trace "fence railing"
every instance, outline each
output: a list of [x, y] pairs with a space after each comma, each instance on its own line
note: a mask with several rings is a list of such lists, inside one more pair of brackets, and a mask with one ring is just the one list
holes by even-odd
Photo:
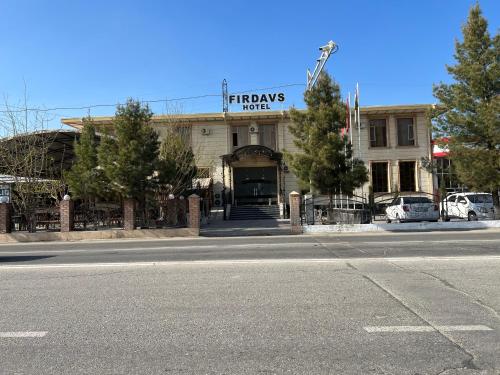
[[118, 228], [123, 228], [123, 217], [122, 204], [119, 202], [109, 202], [107, 203], [88, 204], [84, 203], [77, 204], [74, 210], [74, 230], [94, 230]]
[[[20, 232], [57, 231], [67, 231], [62, 223], [70, 223], [68, 228], [73, 231], [117, 229], [125, 228], [125, 202], [87, 202], [64, 200], [45, 207], [39, 207], [30, 214], [23, 212], [10, 203], [0, 203], [2, 207], [0, 221], [0, 233]], [[195, 214], [200, 220], [210, 214], [210, 202], [199, 202], [200, 198], [194, 195], [188, 199], [183, 197], [173, 197], [163, 201], [147, 201], [145, 205], [141, 205], [136, 202], [132, 205], [134, 222], [128, 228], [142, 228], [146, 229], [161, 228], [183, 228], [188, 226], [188, 215], [190, 215], [190, 199], [196, 199], [199, 203], [194, 206], [199, 211]]]
[[60, 211], [58, 206], [54, 205], [55, 206], [40, 206], [32, 211], [24, 210], [20, 208], [15, 208], [13, 209], [10, 217], [11, 227], [14, 231], [60, 231]]
[[340, 223], [349, 224], [356, 224], [369, 223], [371, 218], [368, 198], [356, 195], [349, 196], [342, 194], [338, 194], [331, 197], [322, 195], [306, 195], [303, 197], [301, 211], [301, 220], [302, 224], [314, 225], [315, 224], [336, 224]]

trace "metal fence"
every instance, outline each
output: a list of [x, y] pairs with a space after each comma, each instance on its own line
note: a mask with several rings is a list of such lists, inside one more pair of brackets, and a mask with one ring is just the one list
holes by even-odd
[[302, 224], [312, 225], [319, 224], [366, 224], [378, 220], [385, 220], [386, 216], [386, 208], [399, 196], [426, 197], [433, 201], [435, 204], [439, 205], [439, 196], [435, 194], [424, 192], [400, 193], [389, 193], [361, 196], [357, 195], [349, 196], [340, 194], [334, 195], [331, 203], [328, 196], [322, 195], [305, 195], [302, 200], [301, 213], [301, 220]]
[[369, 200], [365, 197], [354, 195], [350, 196], [339, 194], [333, 196], [330, 202], [330, 197], [322, 195], [306, 195], [303, 197], [301, 211], [301, 220], [302, 224], [314, 225], [317, 224], [361, 224], [370, 223], [371, 217], [369, 204]]
[[77, 201], [75, 204], [74, 213], [74, 230], [93, 230], [110, 229], [123, 228], [123, 211], [121, 202], [113, 202], [91, 203], [81, 202]]
[[[181, 197], [169, 197], [164, 200], [149, 199], [142, 205], [136, 202], [135, 211], [135, 227], [144, 229], [165, 228], [181, 228], [186, 227], [188, 223], [189, 208], [188, 199]], [[124, 227], [124, 217], [123, 202], [119, 201], [111, 202], [83, 202], [75, 199], [73, 214], [74, 231], [120, 229]], [[45, 231], [52, 232], [61, 230], [61, 218], [59, 202], [55, 201], [45, 205], [37, 205], [33, 212], [28, 213], [13, 205], [10, 216], [11, 222], [11, 230], [17, 232], [36, 232]], [[200, 215], [202, 219], [210, 214], [209, 200], [204, 201], [200, 202]]]
[[57, 202], [46, 202], [48, 203], [38, 204], [32, 208], [24, 208], [14, 204], [12, 208], [11, 217], [11, 227], [13, 231], [25, 231], [29, 232], [42, 231], [60, 231], [60, 211]]

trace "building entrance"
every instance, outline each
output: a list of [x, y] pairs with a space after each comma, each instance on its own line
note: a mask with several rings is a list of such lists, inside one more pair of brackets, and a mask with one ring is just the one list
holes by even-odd
[[243, 205], [258, 204], [262, 205], [277, 204], [277, 167], [238, 167], [233, 169], [234, 193], [234, 205]]

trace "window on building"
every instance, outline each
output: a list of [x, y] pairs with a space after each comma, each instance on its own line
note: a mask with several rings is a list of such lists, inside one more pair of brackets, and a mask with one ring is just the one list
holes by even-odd
[[274, 150], [276, 149], [276, 134], [275, 125], [259, 125], [259, 144], [267, 147]]
[[172, 125], [163, 136], [167, 137], [172, 134], [179, 135], [182, 140], [185, 144], [190, 146], [192, 145], [191, 136], [191, 126], [189, 125]]
[[401, 192], [405, 192], [416, 191], [415, 167], [415, 161], [406, 161], [404, 162], [399, 162], [399, 167], [400, 189]]
[[372, 189], [374, 193], [383, 192], [388, 192], [388, 162], [375, 162], [371, 164]]
[[413, 118], [397, 118], [397, 130], [398, 146], [411, 146], [415, 145], [414, 134], [414, 129]]
[[232, 136], [232, 144], [233, 150], [237, 148], [242, 147], [248, 145], [248, 126], [234, 126], [231, 128]]
[[371, 119], [369, 123], [370, 127], [370, 147], [387, 147], [387, 132], [386, 119]]
[[208, 167], [197, 167], [196, 179], [197, 178], [209, 178], [210, 176], [210, 168]]

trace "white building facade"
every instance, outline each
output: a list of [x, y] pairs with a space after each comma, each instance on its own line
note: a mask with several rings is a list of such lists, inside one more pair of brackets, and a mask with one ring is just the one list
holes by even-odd
[[[181, 132], [192, 146], [201, 177], [210, 177], [213, 182], [213, 205], [220, 206], [227, 204], [237, 205], [286, 203], [290, 192], [300, 190], [297, 178], [288, 167], [282, 151], [297, 152], [290, 129], [291, 121], [288, 111], [264, 111], [260, 112], [237, 112], [158, 116], [153, 116], [152, 125], [163, 138], [172, 126]], [[362, 106], [360, 131], [354, 127], [352, 133], [354, 155], [363, 160], [369, 171], [369, 182], [357, 191], [357, 195], [367, 195], [371, 188], [376, 197], [398, 192], [402, 194], [418, 192], [433, 193], [433, 175], [422, 167], [421, 159], [432, 157], [431, 134], [425, 117], [430, 105]], [[63, 119], [62, 123], [78, 128], [82, 126], [81, 119]], [[112, 117], [98, 117], [93, 120], [98, 125], [110, 125]]]

